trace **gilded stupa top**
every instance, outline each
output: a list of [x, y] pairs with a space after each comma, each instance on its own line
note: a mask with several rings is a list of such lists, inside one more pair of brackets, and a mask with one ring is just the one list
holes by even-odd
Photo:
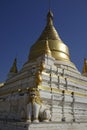
[[51, 10], [50, 10], [47, 15], [47, 22], [45, 27], [37, 41], [36, 40], [35, 44], [33, 44], [30, 50], [29, 59], [29, 60], [33, 60], [37, 59], [37, 58], [45, 53], [46, 45], [46, 41], [48, 38], [48, 44], [50, 45], [48, 45], [50, 49], [52, 55], [56, 60], [69, 61], [70, 61], [69, 51], [67, 45], [66, 46], [60, 38], [54, 26], [53, 21], [53, 14]]
[[54, 40], [60, 40], [59, 36], [53, 24], [53, 15], [52, 11], [49, 11], [47, 15], [47, 22], [46, 26], [38, 40], [38, 41], [43, 40], [49, 39]]

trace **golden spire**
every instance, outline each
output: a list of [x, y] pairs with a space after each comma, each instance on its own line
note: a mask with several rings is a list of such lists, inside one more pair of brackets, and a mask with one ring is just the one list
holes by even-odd
[[69, 61], [70, 61], [70, 57], [69, 52], [67, 45], [66, 46], [60, 38], [54, 26], [53, 21], [53, 14], [51, 10], [50, 10], [47, 15], [47, 22], [45, 28], [42, 32], [42, 33], [39, 38], [32, 47], [31, 47], [29, 56], [29, 60], [34, 60], [40, 56], [44, 54], [45, 46], [45, 41], [47, 40], [49, 44], [49, 50], [50, 50], [52, 55], [56, 60]]
[[53, 14], [51, 10], [50, 9], [47, 15], [47, 21], [46, 26], [38, 40], [39, 41], [48, 39], [49, 41], [49, 39], [54, 40], [60, 40], [60, 38], [53, 24]]
[[17, 65], [17, 59], [15, 58], [12, 66], [10, 70], [10, 73], [17, 73], [18, 72]]
[[84, 63], [83, 67], [82, 74], [86, 74], [87, 72], [87, 61], [85, 57], [84, 59]]
[[47, 26], [50, 26], [51, 25], [52, 27], [53, 23], [53, 13], [50, 11], [52, 10], [50, 10], [47, 15]]

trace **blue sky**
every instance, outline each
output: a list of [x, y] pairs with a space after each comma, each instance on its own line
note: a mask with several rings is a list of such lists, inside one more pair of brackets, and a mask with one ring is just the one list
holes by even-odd
[[[0, 82], [5, 81], [7, 77], [7, 75], [15, 57], [17, 57], [18, 61], [18, 66], [19, 70], [20, 70], [22, 66], [27, 60], [29, 52], [30, 46], [35, 43], [45, 26], [46, 22], [46, 17], [48, 10], [49, 5], [48, 4], [48, 0], [0, 0]], [[87, 59], [87, 0], [51, 0], [51, 8], [53, 12], [54, 16], [54, 24], [63, 42], [67, 44], [69, 48], [71, 59], [73, 61], [80, 72], [82, 71], [83, 61], [85, 56]]]

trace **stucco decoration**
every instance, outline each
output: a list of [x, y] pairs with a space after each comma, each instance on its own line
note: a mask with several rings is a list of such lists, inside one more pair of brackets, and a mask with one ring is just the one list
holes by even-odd
[[29, 90], [29, 103], [27, 105], [27, 121], [29, 122], [33, 121], [34, 122], [44, 121], [45, 122], [49, 122], [49, 121], [51, 117], [50, 111], [48, 107], [47, 106], [43, 104], [42, 99], [41, 101], [39, 90], [36, 88], [32, 88], [30, 89]]

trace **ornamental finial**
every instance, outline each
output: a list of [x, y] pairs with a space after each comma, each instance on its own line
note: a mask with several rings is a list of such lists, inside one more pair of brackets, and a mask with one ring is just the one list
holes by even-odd
[[49, 47], [49, 43], [47, 38], [46, 43], [46, 47], [45, 54], [49, 55], [50, 57], [51, 55], [51, 51]]
[[10, 70], [10, 72], [15, 73], [19, 72], [18, 71], [17, 66], [17, 59], [15, 58], [12, 66]]
[[83, 75], [87, 75], [87, 59], [85, 57], [84, 59], [84, 63], [82, 73]]
[[53, 25], [53, 14], [51, 10], [50, 9], [47, 15], [47, 25]]

